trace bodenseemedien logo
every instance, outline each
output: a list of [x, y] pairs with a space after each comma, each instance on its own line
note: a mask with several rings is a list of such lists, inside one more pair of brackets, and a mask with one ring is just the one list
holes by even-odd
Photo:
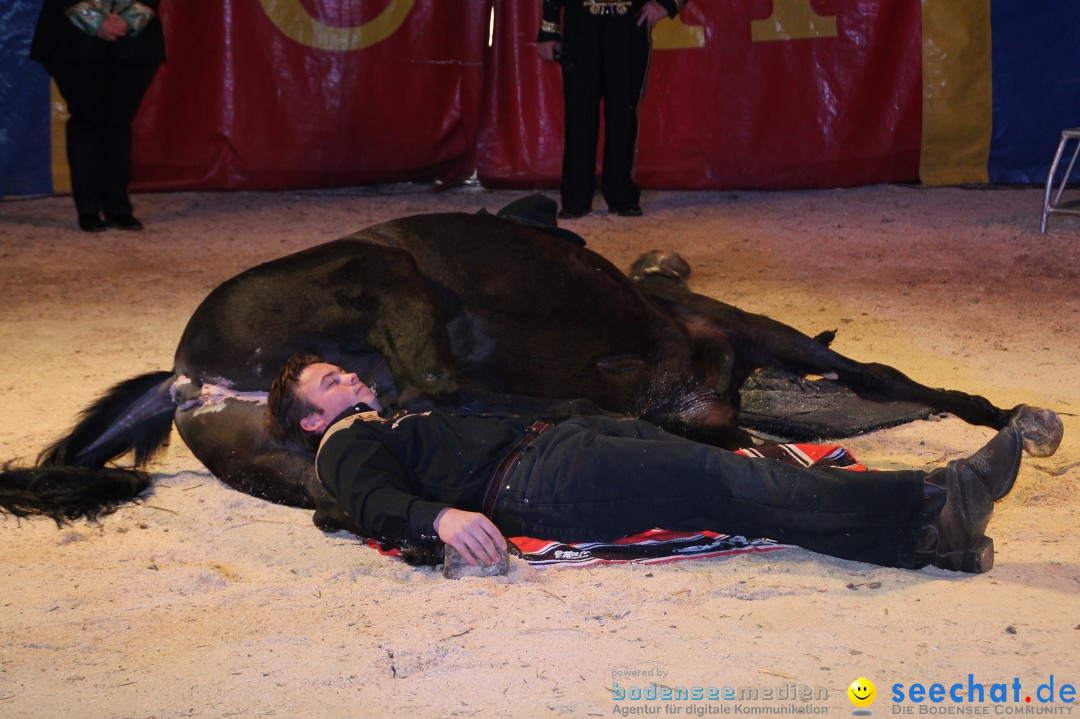
[[847, 692], [848, 697], [851, 702], [856, 708], [850, 713], [854, 716], [873, 716], [873, 711], [868, 708], [876, 700], [876, 687], [871, 681], [864, 677], [860, 677], [849, 685]]

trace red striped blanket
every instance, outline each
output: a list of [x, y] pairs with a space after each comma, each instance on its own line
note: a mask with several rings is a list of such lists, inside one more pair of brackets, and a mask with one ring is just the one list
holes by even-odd
[[[674, 532], [661, 529], [655, 529], [608, 543], [563, 543], [531, 537], [509, 537], [511, 554], [538, 568], [556, 565], [580, 567], [614, 563], [661, 563], [689, 559], [702, 559], [749, 552], [771, 551], [788, 547], [766, 538], [750, 538], [707, 531], [699, 532]], [[858, 471], [867, 470], [843, 447], [805, 444], [780, 444], [737, 451], [747, 456], [773, 459], [800, 466], [832, 466]], [[396, 556], [397, 550], [384, 550], [373, 540], [367, 540], [367, 544], [385, 554]]]

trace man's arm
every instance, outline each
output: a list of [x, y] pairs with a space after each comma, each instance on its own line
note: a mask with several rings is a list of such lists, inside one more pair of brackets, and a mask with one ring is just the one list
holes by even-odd
[[655, 26], [657, 22], [665, 17], [675, 17], [681, 8], [685, 5], [687, 0], [648, 0], [636, 17], [638, 26], [645, 25], [651, 30]]
[[448, 504], [423, 500], [409, 487], [408, 474], [390, 451], [377, 440], [350, 434], [340, 440], [325, 443], [318, 456], [316, 467], [319, 479], [365, 535], [395, 542], [429, 540], [438, 536], [433, 523]]
[[541, 12], [540, 26], [537, 37], [536, 50], [543, 61], [555, 61], [561, 49], [561, 0], [543, 0]]
[[439, 539], [452, 546], [472, 565], [497, 563], [506, 552], [506, 541], [492, 522], [483, 514], [456, 509], [441, 503], [424, 500], [410, 490], [406, 470], [381, 442], [349, 434], [338, 443], [331, 439], [318, 454], [317, 471], [319, 478], [364, 534], [394, 542]]

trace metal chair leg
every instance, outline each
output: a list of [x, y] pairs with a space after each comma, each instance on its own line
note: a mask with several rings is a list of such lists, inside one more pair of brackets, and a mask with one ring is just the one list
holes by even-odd
[[[1080, 153], [1080, 127], [1063, 131], [1047, 180], [1044, 198], [1044, 203], [1040, 227], [1040, 233], [1046, 234], [1050, 215], [1056, 212], [1067, 214], [1080, 214], [1078, 210], [1060, 208], [1061, 200]], [[1063, 156], [1070, 140], [1077, 140], [1076, 147], [1056, 193], [1054, 191], [1054, 181]]]

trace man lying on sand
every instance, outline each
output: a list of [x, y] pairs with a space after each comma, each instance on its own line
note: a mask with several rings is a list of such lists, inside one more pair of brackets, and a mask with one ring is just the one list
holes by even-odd
[[985, 534], [996, 501], [1010, 492], [1020, 467], [1022, 444], [1018, 429], [1006, 426], [977, 453], [934, 470], [852, 472], [840, 468], [794, 467], [774, 460], [746, 457], [667, 433], [644, 421], [603, 415], [582, 415], [554, 423], [507, 413], [464, 414], [439, 411], [387, 414], [371, 389], [354, 375], [311, 354], [294, 355], [273, 383], [269, 398], [270, 427], [283, 439], [316, 450], [317, 476], [367, 536], [394, 542], [441, 539], [473, 564], [496, 564], [506, 555], [506, 536], [533, 536], [566, 542], [609, 541], [657, 527], [675, 530], [710, 530], [746, 536], [762, 536], [840, 558], [902, 568], [936, 567], [971, 573], [987, 572], [993, 565], [993, 540]]

